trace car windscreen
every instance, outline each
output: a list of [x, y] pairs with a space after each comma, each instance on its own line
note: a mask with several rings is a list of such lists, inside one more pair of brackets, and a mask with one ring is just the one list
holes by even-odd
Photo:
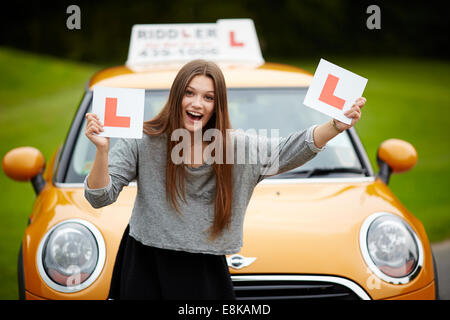
[[[314, 124], [321, 124], [331, 119], [321, 113], [303, 105], [304, 97], [308, 88], [254, 88], [249, 89], [228, 89], [228, 103], [230, 119], [233, 129], [241, 129], [248, 132], [266, 133], [267, 137], [271, 138], [272, 129], [276, 129], [279, 137], [284, 137], [296, 131], [306, 129]], [[326, 172], [325, 176], [335, 173], [334, 175], [361, 175], [362, 166], [348, 133], [338, 135], [327, 143], [326, 148], [310, 161], [299, 168], [294, 169], [287, 173], [275, 177], [278, 178], [290, 178], [298, 176], [299, 178], [308, 175]], [[86, 119], [84, 118], [75, 143], [65, 180], [66, 183], [78, 183], [82, 182], [91, 169], [95, 156], [95, 147], [85, 136]], [[146, 90], [145, 99], [144, 120], [152, 119], [164, 106], [168, 97], [168, 90]], [[110, 148], [117, 142], [118, 138], [111, 138]], [[320, 171], [324, 168], [331, 168], [331, 170]], [[91, 104], [86, 112], [91, 112]], [[268, 131], [259, 131], [263, 129]]]

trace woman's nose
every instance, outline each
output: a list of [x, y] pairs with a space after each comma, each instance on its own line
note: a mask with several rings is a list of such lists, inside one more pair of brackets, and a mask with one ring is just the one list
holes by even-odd
[[193, 100], [192, 105], [194, 106], [201, 107], [201, 97], [200, 95], [196, 95]]

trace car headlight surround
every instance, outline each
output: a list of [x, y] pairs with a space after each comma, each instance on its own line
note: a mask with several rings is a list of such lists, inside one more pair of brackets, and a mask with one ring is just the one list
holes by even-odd
[[106, 249], [104, 240], [99, 230], [90, 222], [80, 219], [72, 219], [62, 221], [51, 228], [42, 239], [39, 245], [37, 255], [37, 264], [39, 273], [41, 277], [48, 286], [57, 291], [65, 293], [72, 293], [80, 291], [91, 285], [98, 277], [104, 267], [106, 256]]
[[398, 216], [387, 212], [378, 212], [366, 218], [360, 229], [360, 248], [364, 259], [371, 271], [381, 279], [389, 283], [396, 284], [406, 284], [416, 277], [420, 271], [423, 265], [423, 249], [422, 244], [417, 235], [407, 222]]

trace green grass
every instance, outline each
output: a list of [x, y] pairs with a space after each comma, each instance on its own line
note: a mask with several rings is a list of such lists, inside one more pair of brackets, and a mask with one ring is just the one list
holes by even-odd
[[[47, 160], [64, 139], [82, 95], [87, 80], [100, 67], [66, 61], [49, 57], [35, 55], [0, 47], [0, 153], [1, 157], [12, 148], [29, 145], [38, 148], [44, 155]], [[0, 200], [2, 205], [0, 211], [0, 299], [16, 299], [18, 295], [16, 278], [17, 256], [20, 244], [34, 200], [34, 192], [30, 183], [18, 183], [7, 178], [2, 170], [0, 170]]]
[[[450, 237], [450, 201], [446, 198], [450, 185], [450, 142], [447, 131], [450, 121], [450, 96], [447, 88], [450, 83], [450, 62], [394, 58], [329, 58], [330, 61], [361, 75], [369, 79], [364, 95], [368, 100], [362, 119], [356, 127], [376, 171], [375, 153], [380, 143], [388, 138], [399, 138], [411, 142], [417, 149], [420, 161], [412, 171], [399, 175], [393, 175], [390, 184], [391, 189], [407, 208], [423, 222], [431, 241], [439, 241]], [[62, 60], [0, 47], [0, 157], [14, 147], [29, 145], [39, 148], [47, 159], [64, 139], [88, 78], [101, 67]], [[18, 183], [7, 178], [0, 169], [1, 204], [0, 220], [0, 299], [17, 299], [17, 288], [16, 271], [17, 255], [21, 239], [33, 204], [34, 194], [30, 183]], [[319, 59], [304, 61], [285, 61], [314, 73]]]

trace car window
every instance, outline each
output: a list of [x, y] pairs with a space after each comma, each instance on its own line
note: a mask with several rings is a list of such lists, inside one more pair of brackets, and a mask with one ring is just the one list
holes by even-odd
[[[268, 138], [272, 129], [278, 129], [279, 137], [284, 137], [296, 131], [305, 129], [314, 124], [320, 124], [329, 120], [330, 118], [302, 104], [307, 88], [282, 88], [278, 89], [266, 88], [256, 89], [228, 89], [228, 101], [230, 118], [233, 129], [252, 130], [266, 129]], [[328, 143], [326, 148], [313, 159], [301, 167], [301, 170], [328, 167], [337, 167], [362, 168], [361, 164], [348, 135], [344, 133], [337, 136]], [[95, 155], [95, 147], [84, 134], [85, 122], [85, 117], [75, 144], [65, 181], [69, 183], [77, 183], [82, 182], [91, 169]], [[152, 119], [163, 107], [167, 100], [168, 90], [146, 90], [144, 120]], [[118, 138], [111, 138], [111, 147], [117, 142]], [[90, 105], [87, 112], [91, 111]]]

